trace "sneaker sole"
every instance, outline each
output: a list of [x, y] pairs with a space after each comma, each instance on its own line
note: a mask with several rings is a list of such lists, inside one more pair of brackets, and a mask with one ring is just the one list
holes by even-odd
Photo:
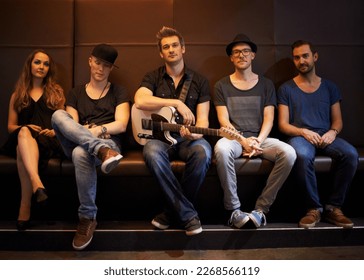
[[164, 230], [168, 228], [169, 226], [170, 225], [165, 225], [160, 223], [153, 219], [151, 223], [152, 225], [159, 229]]
[[335, 220], [327, 219], [326, 217], [326, 221], [332, 224], [336, 224], [334, 225], [345, 228], [353, 228], [354, 224], [353, 223], [351, 224], [345, 224], [337, 222], [333, 221]]
[[77, 247], [74, 243], [73, 241], [72, 244], [72, 245], [75, 250], [82, 250], [84, 249], [89, 245], [93, 238], [93, 235], [88, 242], [81, 246], [79, 246]]
[[109, 158], [109, 159], [102, 163], [101, 167], [101, 171], [106, 174], [112, 171], [118, 164], [123, 157], [120, 153], [119, 155]]
[[189, 236], [197, 235], [198, 234], [202, 232], [202, 227], [189, 231], [186, 231], [186, 235]]
[[315, 226], [317, 222], [315, 222], [311, 224], [305, 224], [299, 223], [299, 227], [302, 228], [308, 229], [311, 228], [315, 227]]

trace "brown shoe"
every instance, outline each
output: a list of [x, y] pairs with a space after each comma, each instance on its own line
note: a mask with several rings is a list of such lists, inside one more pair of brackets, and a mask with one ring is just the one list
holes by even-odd
[[310, 209], [306, 214], [299, 222], [299, 227], [308, 229], [315, 226], [315, 224], [319, 222], [321, 218], [321, 212], [317, 209]]
[[101, 147], [98, 152], [98, 158], [102, 161], [101, 168], [102, 172], [107, 173], [108, 173], [118, 165], [123, 156], [116, 151], [110, 148], [106, 147]]
[[334, 207], [334, 208], [325, 211], [325, 220], [340, 227], [347, 228], [352, 228], [354, 224], [353, 223], [351, 220], [344, 215], [340, 208], [338, 208]]
[[93, 237], [93, 234], [96, 227], [97, 223], [95, 219], [91, 219], [81, 218], [78, 224], [76, 233], [74, 237], [72, 245], [75, 250], [82, 250], [87, 247], [90, 243]]

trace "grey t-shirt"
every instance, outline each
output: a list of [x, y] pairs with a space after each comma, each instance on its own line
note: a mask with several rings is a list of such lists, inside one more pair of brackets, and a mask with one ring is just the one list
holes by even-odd
[[237, 88], [231, 83], [230, 76], [226, 76], [217, 82], [214, 87], [213, 101], [215, 106], [226, 106], [229, 114], [230, 121], [237, 130], [243, 133], [245, 137], [258, 136], [262, 125], [265, 106], [272, 106], [276, 107], [276, 98], [275, 89], [272, 81], [262, 76], [259, 76], [258, 83], [252, 88], [248, 90], [241, 90]]

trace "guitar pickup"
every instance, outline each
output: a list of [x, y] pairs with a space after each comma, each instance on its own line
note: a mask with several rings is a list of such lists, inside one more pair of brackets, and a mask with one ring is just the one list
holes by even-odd
[[141, 121], [142, 125], [142, 129], [147, 130], [152, 130], [152, 120], [148, 119], [142, 119]]
[[139, 133], [137, 134], [138, 138], [149, 139], [154, 139], [153, 135], [147, 134]]

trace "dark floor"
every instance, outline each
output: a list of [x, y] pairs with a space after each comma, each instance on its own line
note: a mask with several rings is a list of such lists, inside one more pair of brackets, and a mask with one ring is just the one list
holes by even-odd
[[240, 250], [212, 250], [190, 251], [132, 251], [83, 251], [79, 252], [73, 251], [0, 251], [0, 259], [5, 260], [89, 260], [220, 260], [311, 260], [364, 260], [364, 246], [357, 246], [343, 247], [319, 247], [309, 248], [305, 247], [297, 248], [242, 249]]
[[171, 229], [163, 231], [155, 230], [148, 222], [101, 222], [89, 247], [83, 251], [74, 251], [71, 245], [75, 230], [75, 224], [64, 222], [55, 222], [51, 224], [35, 223], [34, 227], [24, 232], [18, 232], [11, 221], [0, 223], [0, 260], [364, 260], [364, 218], [357, 218], [353, 229], [347, 230], [322, 222], [312, 229], [308, 230], [297, 228], [296, 224], [269, 223], [266, 227], [255, 229], [245, 229], [239, 230], [220, 225], [206, 225], [202, 234], [192, 237], [187, 237], [182, 230]]

